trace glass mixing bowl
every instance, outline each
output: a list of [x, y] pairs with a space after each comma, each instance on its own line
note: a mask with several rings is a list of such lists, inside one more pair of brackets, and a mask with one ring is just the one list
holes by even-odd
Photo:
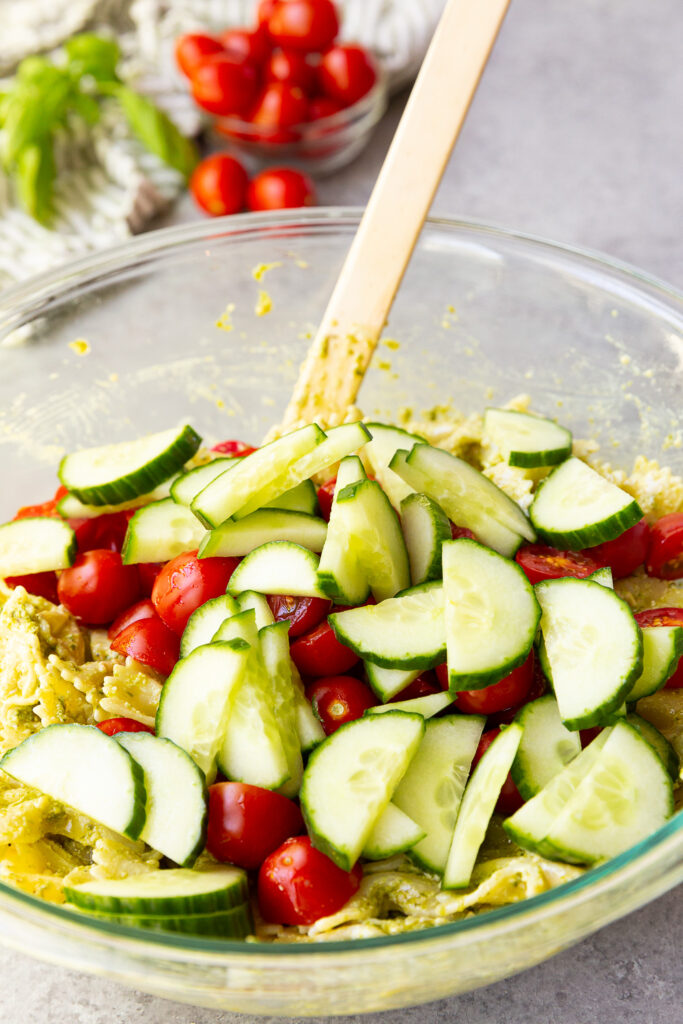
[[[54, 491], [56, 461], [64, 449], [123, 439], [172, 424], [188, 415], [208, 440], [237, 436], [256, 443], [282, 412], [315, 324], [320, 317], [358, 222], [357, 211], [315, 210], [230, 218], [156, 232], [33, 280], [0, 297], [0, 465], [3, 480], [0, 519]], [[610, 462], [627, 467], [639, 451], [683, 471], [683, 452], [677, 432], [683, 367], [683, 296], [633, 270], [599, 257], [473, 223], [432, 220], [426, 225], [391, 316], [387, 333], [401, 345], [382, 346], [361, 390], [360, 403], [368, 415], [393, 417], [406, 405], [418, 410], [449, 402], [468, 412], [528, 390], [538, 412], [559, 416], [578, 436], [597, 438]], [[674, 886], [683, 876], [683, 815], [635, 847], [575, 881], [537, 898], [452, 924], [394, 937], [287, 947], [163, 937], [88, 920], [0, 884], [0, 941], [33, 956], [108, 977], [167, 998], [223, 1009], [272, 1015], [327, 1015], [389, 1009], [436, 999], [489, 983], [541, 961]], [[256, 266], [276, 263], [264, 276]]]

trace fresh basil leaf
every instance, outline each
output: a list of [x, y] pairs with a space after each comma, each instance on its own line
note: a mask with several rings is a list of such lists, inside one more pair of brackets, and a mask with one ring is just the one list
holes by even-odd
[[38, 141], [57, 123], [63, 120], [72, 90], [73, 84], [68, 76], [60, 74], [47, 89], [36, 83], [24, 83], [14, 88], [5, 106], [3, 123], [4, 135], [3, 158], [6, 166], [10, 167], [25, 146]]
[[16, 162], [14, 177], [15, 186], [20, 201], [29, 214], [46, 225], [50, 220], [53, 212], [52, 205], [53, 186], [56, 174], [52, 137], [46, 134], [39, 142], [31, 143], [22, 149]]
[[91, 95], [79, 91], [75, 91], [70, 100], [70, 108], [88, 124], [91, 126], [97, 123], [100, 117], [100, 108], [96, 99]]
[[115, 40], [103, 37], [90, 33], [83, 33], [73, 37], [64, 44], [64, 48], [71, 71], [79, 76], [87, 74], [92, 76], [98, 81], [117, 81], [116, 68], [121, 56], [118, 44]]
[[64, 77], [64, 70], [57, 67], [45, 57], [39, 56], [30, 56], [23, 59], [17, 67], [16, 78], [19, 84], [30, 83], [49, 86], [58, 79]]
[[132, 130], [144, 145], [167, 164], [177, 170], [187, 179], [198, 162], [197, 149], [192, 141], [183, 136], [167, 115], [146, 98], [124, 86], [118, 86], [108, 91], [118, 100]]

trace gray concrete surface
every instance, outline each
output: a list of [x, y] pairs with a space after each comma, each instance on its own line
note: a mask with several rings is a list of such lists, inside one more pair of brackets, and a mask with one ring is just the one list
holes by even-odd
[[[676, 0], [515, 0], [434, 207], [436, 212], [468, 216], [600, 250], [638, 265], [683, 289], [683, 188], [680, 181], [683, 158], [683, 6]], [[595, 1024], [678, 1024], [683, 993], [676, 954], [683, 937], [683, 902], [679, 889], [543, 965], [481, 991], [415, 1009], [379, 1015], [377, 1024]], [[11, 1024], [247, 1024], [256, 1019], [184, 1007], [129, 991], [117, 985], [39, 964], [8, 951], [0, 951], [0, 1023]], [[359, 204], [365, 201], [400, 113], [400, 97], [379, 129], [369, 150], [351, 167], [320, 185], [321, 202]], [[168, 220], [175, 223], [197, 216], [186, 198]]]

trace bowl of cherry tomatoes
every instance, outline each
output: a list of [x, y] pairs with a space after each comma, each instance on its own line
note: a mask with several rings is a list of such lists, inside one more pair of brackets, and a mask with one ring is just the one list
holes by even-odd
[[379, 63], [367, 49], [357, 44], [339, 42], [339, 16], [333, 0], [260, 0], [255, 25], [228, 29], [220, 34], [190, 33], [176, 39], [175, 52], [178, 67], [187, 78], [194, 101], [210, 118], [215, 134], [258, 163], [282, 163], [324, 175], [350, 162], [364, 147], [387, 106], [386, 78]]

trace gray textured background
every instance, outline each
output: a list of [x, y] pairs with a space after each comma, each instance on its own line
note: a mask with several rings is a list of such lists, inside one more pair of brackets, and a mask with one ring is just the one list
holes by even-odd
[[[515, 0], [435, 204], [435, 212], [472, 217], [606, 252], [635, 264], [683, 288], [683, 0]], [[590, 1024], [677, 1024], [681, 1019], [683, 988], [676, 955], [683, 938], [683, 902], [679, 889], [547, 963], [483, 990], [416, 1009], [377, 1015], [378, 1024]], [[257, 1018], [193, 1009], [125, 990], [119, 986], [34, 962], [0, 949], [0, 1023], [7, 1024], [249, 1024]], [[352, 166], [321, 185], [320, 200], [325, 203], [360, 204], [366, 200], [401, 109], [400, 97], [379, 129], [368, 151]], [[168, 222], [186, 221], [196, 216], [190, 201], [184, 199]]]

